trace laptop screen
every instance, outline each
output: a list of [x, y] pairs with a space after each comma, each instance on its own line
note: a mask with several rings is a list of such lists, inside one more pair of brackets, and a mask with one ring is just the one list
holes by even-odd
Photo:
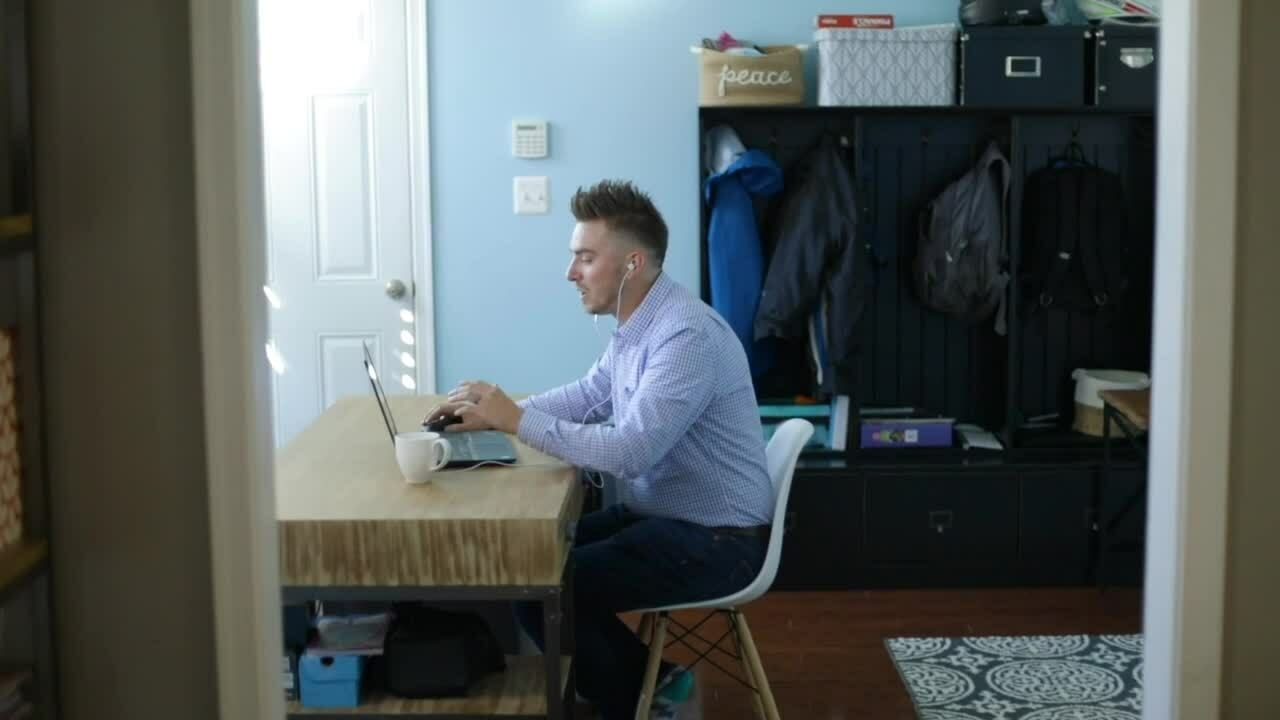
[[397, 432], [394, 417], [389, 408], [389, 401], [383, 389], [367, 342], [362, 341], [364, 356], [364, 365], [372, 386], [374, 394], [392, 443], [394, 447]]

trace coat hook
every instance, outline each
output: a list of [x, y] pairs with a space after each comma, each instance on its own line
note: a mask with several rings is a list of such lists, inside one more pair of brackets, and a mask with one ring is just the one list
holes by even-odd
[[839, 137], [839, 142], [841, 146], [847, 148], [850, 144], [847, 135], [841, 134]]

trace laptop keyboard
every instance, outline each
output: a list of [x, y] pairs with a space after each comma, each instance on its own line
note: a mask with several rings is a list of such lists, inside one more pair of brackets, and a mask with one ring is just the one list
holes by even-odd
[[448, 436], [452, 450], [452, 457], [456, 460], [472, 460], [488, 458], [496, 458], [511, 459], [513, 456], [511, 442], [501, 433], [486, 431], [477, 431]]

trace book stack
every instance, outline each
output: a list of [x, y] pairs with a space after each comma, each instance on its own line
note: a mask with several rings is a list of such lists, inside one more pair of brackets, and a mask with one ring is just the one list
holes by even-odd
[[26, 687], [30, 682], [32, 675], [31, 671], [26, 669], [0, 669], [0, 720], [25, 720], [34, 716], [34, 706], [26, 694]]
[[862, 408], [860, 412], [859, 444], [861, 448], [929, 447], [952, 447], [955, 422], [953, 418], [934, 416], [910, 407], [895, 408]]
[[770, 439], [777, 428], [788, 419], [803, 418], [814, 425], [814, 432], [805, 449], [842, 451], [846, 449], [846, 438], [848, 433], [849, 395], [832, 396], [830, 402], [819, 402], [802, 398], [762, 400], [759, 404], [762, 425], [766, 442]]
[[819, 28], [877, 29], [893, 30], [895, 25], [893, 14], [819, 14], [816, 18], [815, 24]]

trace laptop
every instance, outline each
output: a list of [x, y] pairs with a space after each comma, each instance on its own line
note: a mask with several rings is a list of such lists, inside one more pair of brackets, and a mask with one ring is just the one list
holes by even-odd
[[[447, 433], [451, 448], [450, 459], [444, 467], [468, 467], [487, 462], [496, 462], [512, 464], [517, 462], [515, 447], [505, 433], [497, 431], [465, 431]], [[394, 417], [390, 410], [389, 401], [380, 381], [367, 343], [362, 343], [364, 354], [364, 366], [394, 449], [395, 437], [398, 432]]]

